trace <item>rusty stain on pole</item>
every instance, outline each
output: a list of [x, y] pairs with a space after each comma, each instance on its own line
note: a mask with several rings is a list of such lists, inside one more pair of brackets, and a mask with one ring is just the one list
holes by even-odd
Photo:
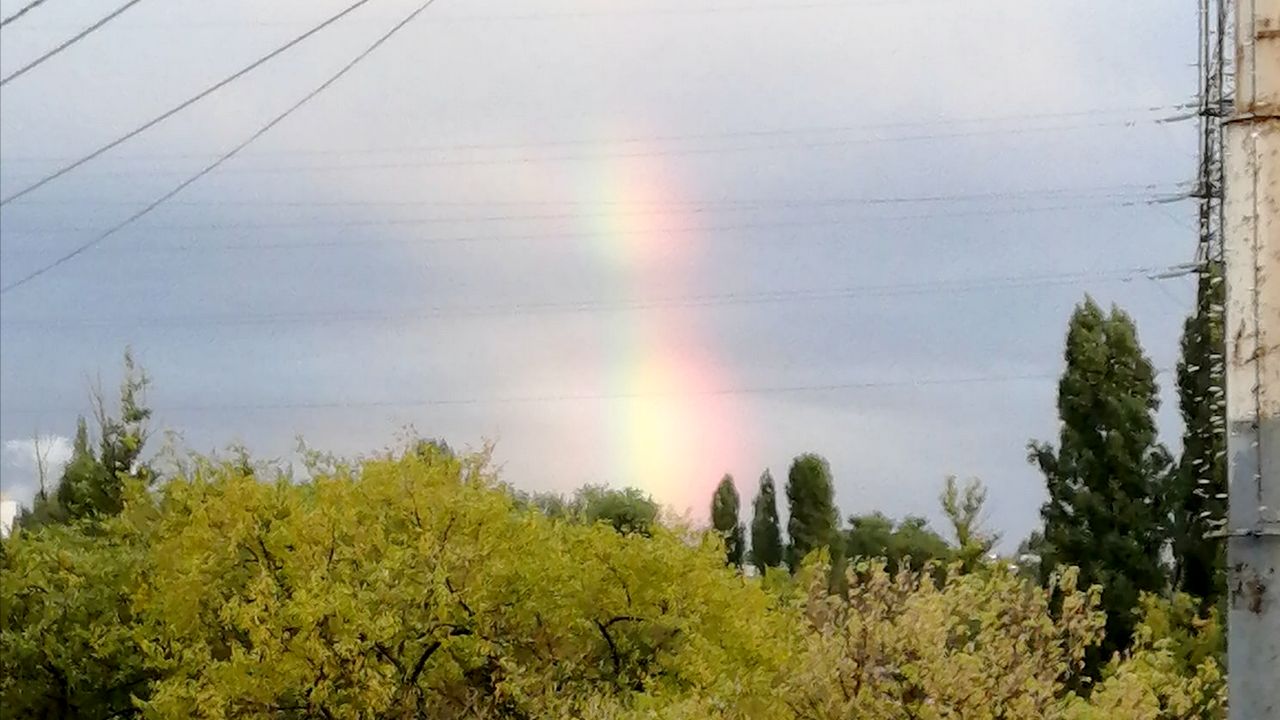
[[1236, 85], [1234, 115], [1227, 121], [1225, 164], [1225, 248], [1227, 292], [1227, 409], [1229, 492], [1228, 536], [1229, 638], [1228, 656], [1230, 715], [1233, 720], [1280, 720], [1280, 491], [1280, 0], [1238, 0], [1236, 7]]

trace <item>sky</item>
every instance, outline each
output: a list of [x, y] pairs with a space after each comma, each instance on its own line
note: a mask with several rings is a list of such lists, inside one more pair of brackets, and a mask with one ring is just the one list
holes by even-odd
[[[127, 346], [150, 375], [155, 436], [176, 432], [184, 447], [208, 453], [238, 442], [263, 458], [292, 459], [299, 435], [312, 446], [350, 456], [394, 445], [407, 427], [462, 448], [492, 443], [505, 480], [528, 491], [569, 491], [586, 483], [639, 486], [676, 511], [703, 518], [716, 482], [733, 473], [748, 507], [763, 469], [782, 480], [794, 455], [815, 451], [830, 460], [841, 513], [939, 516], [937, 498], [945, 476], [980, 477], [990, 489], [989, 522], [1010, 548], [1036, 526], [1044, 481], [1025, 459], [1028, 439], [1056, 439], [1055, 393], [1067, 317], [1086, 293], [1129, 311], [1156, 366], [1171, 369], [1194, 291], [1189, 279], [1149, 280], [1149, 273], [1192, 260], [1196, 241], [1190, 202], [1162, 202], [1185, 192], [1195, 169], [1196, 125], [1180, 118], [1196, 91], [1196, 18], [1193, 3], [1085, 0], [439, 0], [357, 67], [228, 162], [118, 234], [0, 297], [0, 486], [22, 501], [35, 491], [32, 437], [63, 449], [95, 383], [114, 388]], [[146, 1], [0, 90], [0, 188], [5, 196], [146, 121], [338, 12], [349, 0], [220, 1]], [[0, 208], [0, 281], [7, 286], [142, 208], [251, 135], [330, 76], [419, 4], [414, 0], [376, 0], [235, 83], [89, 164]], [[103, 15], [102, 2], [49, 0], [0, 32], [0, 67], [6, 75]], [[1171, 446], [1181, 431], [1167, 373], [1160, 423]], [[24, 3], [3, 0], [4, 17]]]

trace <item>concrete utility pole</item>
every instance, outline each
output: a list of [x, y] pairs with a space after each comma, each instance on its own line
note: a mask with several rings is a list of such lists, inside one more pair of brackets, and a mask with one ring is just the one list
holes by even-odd
[[1227, 292], [1227, 409], [1229, 501], [1228, 526], [1229, 641], [1228, 656], [1230, 717], [1234, 720], [1280, 720], [1280, 0], [1236, 0], [1236, 58], [1234, 115], [1227, 120], [1225, 168], [1225, 248]]

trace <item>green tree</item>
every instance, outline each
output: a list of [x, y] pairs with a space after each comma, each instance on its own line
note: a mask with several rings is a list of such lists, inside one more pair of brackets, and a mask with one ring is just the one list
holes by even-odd
[[[619, 717], [597, 709], [642, 703], [669, 709], [689, 695], [731, 717], [763, 717], [784, 668], [777, 639], [786, 633], [764, 589], [741, 583], [712, 545], [690, 545], [687, 536], [654, 524], [648, 535], [619, 533], [605, 523], [560, 522], [519, 508], [480, 458], [424, 458], [412, 451], [299, 483], [269, 483], [241, 474], [233, 464], [205, 468], [194, 478], [176, 478], [139, 505], [155, 504], [135, 529], [149, 538], [142, 585], [133, 595], [147, 662], [159, 674], [144, 704], [148, 718], [438, 718], [445, 720]], [[630, 493], [604, 491], [600, 498], [629, 499]]]
[[20, 521], [21, 527], [30, 529], [44, 525], [86, 519], [100, 519], [118, 514], [122, 508], [126, 481], [133, 479], [149, 484], [153, 479], [153, 471], [141, 458], [148, 435], [147, 424], [151, 414], [143, 398], [150, 379], [136, 364], [130, 351], [126, 351], [124, 357], [124, 377], [121, 383], [118, 416], [114, 416], [108, 411], [101, 392], [94, 391], [93, 400], [99, 435], [96, 453], [91, 445], [87, 424], [83, 416], [78, 420], [72, 455], [52, 494], [41, 491], [34, 500], [32, 509]]
[[104, 514], [117, 514], [123, 506], [124, 479], [132, 477], [149, 484], [152, 479], [152, 470], [140, 459], [149, 433], [147, 426], [152, 411], [145, 404], [144, 395], [151, 379], [137, 366], [130, 351], [126, 350], [124, 357], [124, 376], [121, 382], [118, 417], [111, 417], [99, 395], [95, 402], [100, 434], [99, 460], [106, 472], [100, 493], [101, 499], [93, 512]]
[[[503, 486], [517, 508], [535, 510], [549, 518], [579, 524], [606, 523], [622, 534], [648, 535], [657, 524], [660, 508], [650, 495], [637, 488], [616, 489], [601, 485], [587, 485], [578, 489], [570, 498], [555, 492], [526, 493], [514, 490], [508, 486]], [[436, 453], [435, 458], [448, 461], [456, 457], [452, 451]]]
[[1200, 599], [1204, 608], [1215, 606], [1225, 593], [1225, 550], [1223, 541], [1206, 536], [1218, 528], [1226, 515], [1226, 450], [1224, 420], [1224, 365], [1225, 343], [1223, 312], [1225, 289], [1221, 264], [1210, 262], [1202, 270], [1199, 278], [1196, 311], [1185, 323], [1177, 372], [1179, 403], [1184, 424], [1183, 451], [1170, 488], [1169, 503], [1173, 557], [1173, 581], [1177, 589]]
[[1225, 702], [1221, 626], [1185, 596], [1168, 603], [1145, 594], [1134, 647], [1114, 657], [1087, 698], [1072, 693], [1105, 621], [1098, 609], [1100, 588], [1078, 586], [1078, 569], [1068, 568], [1037, 588], [1000, 564], [984, 572], [937, 575], [862, 560], [846, 596], [832, 595], [823, 547], [794, 576], [775, 572], [764, 582], [746, 582], [725, 564], [721, 546], [696, 534], [654, 523], [649, 534], [620, 533], [608, 524], [556, 520], [533, 510], [497, 481], [487, 456], [411, 450], [313, 470], [304, 481], [276, 478], [253, 462], [193, 459], [156, 491], [133, 479], [126, 483], [124, 511], [100, 522], [51, 526], [0, 540], [0, 707], [5, 717], [258, 719], [619, 720], [816, 720], [924, 717], [1167, 720], [1219, 720]]
[[574, 500], [575, 514], [587, 523], [608, 523], [619, 533], [649, 535], [658, 520], [659, 506], [648, 494], [636, 488], [615, 489], [602, 486], [586, 486], [577, 491]]
[[27, 529], [4, 541], [0, 559], [0, 687], [0, 716], [8, 718], [141, 718], [131, 698], [146, 698], [153, 675], [145, 666], [144, 654], [138, 644], [139, 625], [129, 603], [137, 587], [139, 564], [144, 548], [131, 536], [112, 533], [89, 533], [85, 527], [53, 523], [39, 529]]
[[777, 506], [777, 498], [775, 484], [770, 472], [766, 469], [761, 476], [758, 491], [753, 503], [753, 514], [751, 526], [751, 559], [753, 564], [762, 575], [770, 568], [780, 566], [783, 561], [783, 544]]
[[863, 515], [856, 515], [848, 517], [849, 527], [845, 533], [847, 558], [852, 562], [864, 560], [883, 559], [889, 572], [895, 573], [904, 568], [914, 572], [923, 569], [928, 563], [936, 561], [945, 562], [950, 560], [951, 550], [944, 538], [930, 528], [925, 517], [908, 516], [898, 523], [880, 512]]
[[957, 557], [964, 572], [971, 572], [981, 565], [999, 541], [999, 535], [985, 530], [983, 526], [985, 519], [985, 505], [988, 495], [986, 487], [977, 478], [969, 480], [962, 489], [954, 476], [948, 476], [940, 500], [944, 514], [950, 522], [954, 537]]
[[1074, 708], [1067, 716], [1070, 720], [1110, 720], [1114, 718], [1139, 718], [1157, 720], [1221, 720], [1226, 717], [1225, 629], [1213, 607], [1202, 611], [1199, 599], [1175, 592], [1171, 598], [1148, 594], [1142, 595], [1134, 645], [1129, 651], [1115, 655], [1102, 672], [1102, 681], [1092, 687], [1087, 707]]
[[57, 498], [58, 491], [69, 477], [88, 477], [94, 473], [97, 463], [89, 444], [88, 429], [84, 418], [79, 416], [71, 457], [63, 468], [62, 474], [51, 490], [46, 481], [47, 468], [41, 456], [41, 450], [38, 446], [39, 438], [36, 439], [37, 446], [35, 450], [39, 477], [39, 487], [33, 499], [30, 509], [24, 508], [17, 520], [17, 527], [28, 529], [63, 523], [68, 520], [68, 514]]
[[743, 564], [744, 554], [744, 527], [739, 521], [740, 499], [732, 475], [726, 474], [719, 483], [713, 495], [711, 507], [711, 518], [713, 527], [723, 540], [726, 548], [726, 556], [728, 564], [741, 568]]
[[1154, 414], [1159, 404], [1155, 370], [1142, 351], [1133, 321], [1117, 307], [1107, 314], [1089, 297], [1071, 317], [1065, 348], [1066, 369], [1058, 386], [1058, 408], [1061, 424], [1058, 447], [1032, 441], [1028, 459], [1040, 469], [1046, 480], [1049, 498], [1042, 508], [1045, 546], [1052, 554], [1042, 559], [1046, 570], [1061, 564], [1079, 566], [1083, 584], [1101, 584], [1107, 623], [1102, 659], [1129, 645], [1137, 619], [1138, 600], [1141, 592], [1159, 592], [1166, 588], [1166, 573], [1160, 558], [1165, 543], [1161, 501], [1171, 462], [1168, 452], [1159, 444]]
[[786, 490], [789, 510], [788, 533], [790, 543], [788, 549], [788, 564], [793, 574], [798, 570], [804, 559], [811, 552], [825, 546], [833, 550], [832, 565], [839, 566], [836, 554], [843, 554], [838, 534], [838, 512], [834, 502], [834, 492], [830, 467], [826, 460], [818, 455], [809, 453], [796, 457], [789, 472]]

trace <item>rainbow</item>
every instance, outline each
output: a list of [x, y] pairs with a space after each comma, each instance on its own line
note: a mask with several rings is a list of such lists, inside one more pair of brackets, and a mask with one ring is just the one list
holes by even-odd
[[[612, 482], [642, 488], [666, 507], [696, 519], [705, 519], [713, 488], [735, 460], [742, 459], [745, 414], [738, 409], [739, 398], [716, 392], [733, 386], [733, 380], [721, 369], [697, 325], [698, 318], [686, 308], [655, 307], [613, 315], [597, 362], [605, 369], [598, 392], [611, 398], [601, 405], [599, 423], [616, 474]], [[592, 219], [582, 250], [590, 254], [601, 271], [609, 274], [618, 302], [643, 302], [657, 298], [695, 295], [700, 245], [687, 228], [698, 225], [677, 182], [653, 165], [661, 160], [629, 145], [630, 154], [605, 174], [589, 177], [587, 213]]]

